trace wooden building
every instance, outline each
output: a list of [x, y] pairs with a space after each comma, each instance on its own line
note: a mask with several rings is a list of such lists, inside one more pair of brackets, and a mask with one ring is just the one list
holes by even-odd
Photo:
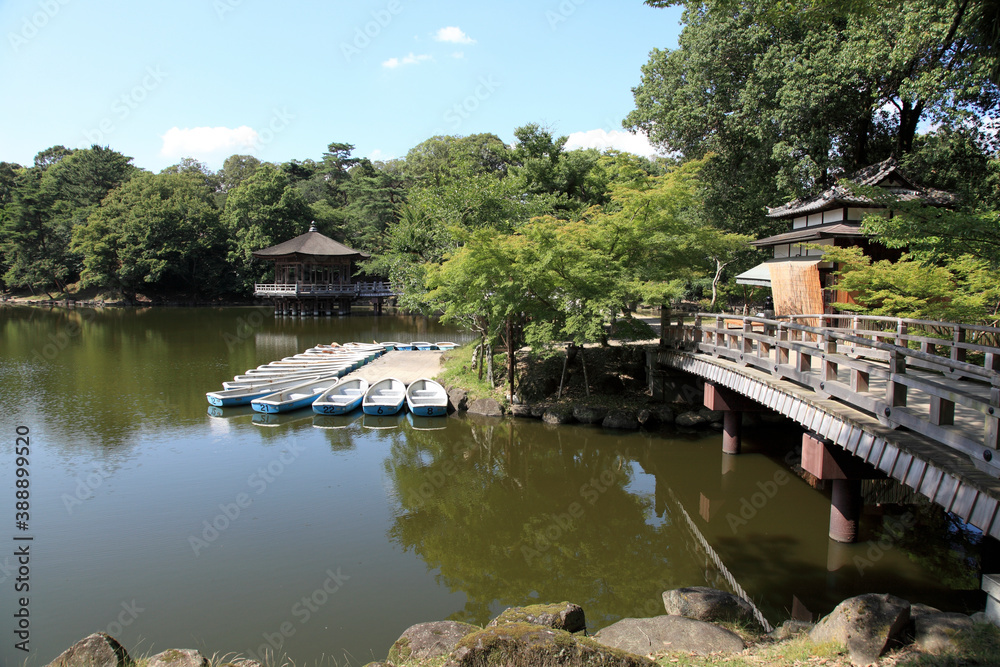
[[[778, 207], [768, 208], [768, 217], [791, 221], [791, 231], [751, 242], [755, 247], [772, 250], [772, 259], [737, 276], [737, 283], [771, 287], [776, 316], [833, 312], [832, 303], [836, 301], [847, 302], [850, 295], [825, 288], [835, 285], [835, 266], [830, 262], [823, 262], [823, 248], [806, 248], [806, 244], [822, 246], [859, 246], [875, 260], [899, 258], [901, 251], [888, 249], [861, 231], [862, 219], [869, 214], [892, 216], [892, 211], [867, 197], [855, 194], [846, 186], [838, 184], [813, 197], [794, 200]], [[954, 203], [954, 196], [949, 193], [920, 186], [901, 172], [894, 158], [888, 159], [858, 171], [847, 179], [863, 186], [880, 187], [904, 201], [918, 200], [931, 205], [946, 206]]]
[[314, 315], [349, 314], [353, 303], [370, 300], [378, 314], [386, 300], [396, 295], [387, 283], [376, 280], [355, 280], [358, 261], [370, 258], [368, 254], [348, 247], [318, 232], [313, 224], [306, 233], [279, 244], [254, 252], [253, 257], [275, 263], [273, 283], [255, 284], [255, 296], [269, 299], [275, 304], [275, 315]]

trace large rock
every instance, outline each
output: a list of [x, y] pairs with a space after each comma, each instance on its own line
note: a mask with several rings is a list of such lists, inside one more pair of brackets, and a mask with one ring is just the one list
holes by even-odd
[[392, 646], [387, 657], [387, 662], [396, 665], [404, 665], [409, 662], [418, 662], [449, 654], [462, 638], [481, 629], [477, 626], [453, 621], [440, 621], [416, 624], [405, 630]]
[[169, 649], [153, 656], [149, 660], [146, 667], [209, 667], [209, 661], [196, 650], [190, 649]]
[[579, 422], [585, 424], [593, 424], [603, 422], [608, 413], [608, 408], [597, 405], [585, 405], [578, 405], [573, 408], [573, 416]]
[[724, 420], [724, 411], [711, 410], [706, 407], [703, 407], [698, 410], [698, 414], [702, 416], [707, 422], [714, 423], [722, 423]]
[[676, 426], [687, 427], [691, 427], [700, 426], [707, 423], [708, 419], [697, 411], [690, 411], [679, 414], [675, 419]]
[[741, 652], [745, 647], [743, 640], [736, 634], [710, 623], [675, 615], [665, 615], [649, 618], [629, 618], [623, 619], [601, 630], [594, 636], [594, 640], [605, 645], [641, 655], [676, 651], [700, 654]]
[[542, 421], [548, 424], [565, 424], [574, 422], [573, 410], [567, 406], [550, 406], [544, 413], [542, 417]]
[[875, 661], [886, 649], [890, 642], [898, 638], [910, 621], [910, 602], [888, 594], [866, 594], [844, 600], [828, 615], [819, 621], [810, 634], [810, 639], [815, 642], [838, 642], [847, 646], [852, 663], [856, 665], [867, 665]]
[[734, 594], [707, 587], [697, 586], [665, 591], [662, 595], [666, 613], [709, 622], [745, 622], [756, 623], [751, 605]]
[[586, 630], [586, 624], [584, 610], [578, 605], [566, 602], [555, 604], [540, 604], [508, 608], [489, 623], [488, 627], [494, 627], [501, 624], [520, 622], [543, 626], [572, 633]]
[[634, 411], [619, 409], [614, 409], [609, 411], [607, 416], [602, 423], [603, 428], [626, 430], [635, 430], [639, 428], [639, 424]]
[[468, 635], [460, 641], [447, 665], [454, 667], [480, 667], [484, 665], [522, 665], [534, 667], [655, 667], [655, 663], [646, 658], [600, 644], [588, 638], [574, 635], [563, 631], [526, 623], [505, 623]]
[[668, 405], [659, 404], [661, 405], [652, 405], [649, 410], [655, 414], [661, 424], [669, 424], [674, 423], [676, 416], [675, 410]]
[[922, 613], [915, 618], [915, 629], [914, 642], [921, 650], [931, 653], [953, 652], [959, 649], [956, 639], [959, 634], [972, 629], [975, 624], [969, 616], [959, 613]]
[[491, 398], [482, 398], [474, 401], [469, 405], [467, 411], [471, 414], [481, 415], [493, 417], [498, 417], [503, 415], [503, 410], [499, 402]]
[[125, 667], [133, 662], [125, 649], [117, 640], [105, 633], [95, 633], [81, 640], [65, 651], [46, 667]]
[[533, 413], [533, 409], [531, 405], [522, 403], [523, 404], [517, 404], [511, 405], [511, 414], [516, 417], [531, 418], [536, 417]]
[[637, 413], [637, 421], [642, 428], [649, 429], [653, 429], [660, 425], [660, 421], [658, 415], [651, 409], [646, 408], [641, 410]]
[[468, 407], [468, 395], [466, 390], [456, 387], [451, 387], [447, 390], [449, 401], [449, 408], [453, 411], [465, 411]]

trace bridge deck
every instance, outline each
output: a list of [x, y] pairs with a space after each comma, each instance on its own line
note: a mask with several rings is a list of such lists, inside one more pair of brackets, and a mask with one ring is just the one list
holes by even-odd
[[[952, 357], [964, 358], [964, 348], [984, 355], [983, 367], [931, 353], [935, 348], [925, 342], [920, 351], [884, 342], [887, 338], [907, 344], [909, 339], [928, 340], [906, 333], [906, 327], [877, 332], [813, 327], [759, 318], [737, 318], [735, 328], [731, 319], [712, 316], [710, 322], [665, 324], [662, 345], [655, 353], [659, 365], [688, 371], [751, 398], [801, 423], [805, 428], [838, 445], [988, 533], [1000, 539], [1000, 455], [997, 438], [997, 418], [1000, 414], [1000, 374], [995, 371], [1000, 350], [989, 345], [960, 343], [952, 346]], [[935, 339], [933, 343], [940, 351], [948, 342]]]

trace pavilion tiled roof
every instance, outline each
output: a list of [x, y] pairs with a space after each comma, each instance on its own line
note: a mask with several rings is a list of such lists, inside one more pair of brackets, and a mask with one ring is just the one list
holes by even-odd
[[[955, 196], [944, 191], [919, 186], [901, 172], [895, 159], [891, 158], [864, 168], [845, 179], [864, 186], [878, 186], [889, 179], [899, 184], [884, 186], [886, 191], [894, 195], [901, 201], [912, 201], [919, 200], [934, 206], [946, 206], [955, 203]], [[810, 198], [797, 199], [777, 207], [768, 207], [768, 218], [788, 218], [816, 212], [840, 206], [882, 206], [867, 197], [855, 194], [843, 185], [838, 184]]]
[[279, 244], [252, 253], [254, 257], [262, 259], [275, 259], [281, 257], [293, 255], [327, 256], [348, 257], [352, 259], [367, 259], [371, 256], [366, 253], [350, 248], [316, 231], [315, 227], [311, 227], [310, 231]]

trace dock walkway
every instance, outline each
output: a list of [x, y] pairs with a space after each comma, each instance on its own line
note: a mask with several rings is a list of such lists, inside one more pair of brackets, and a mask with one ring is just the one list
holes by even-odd
[[408, 385], [419, 378], [434, 378], [442, 369], [441, 360], [443, 352], [439, 351], [407, 351], [393, 350], [353, 372], [345, 376], [341, 381], [357, 378], [365, 379], [370, 384], [387, 377], [394, 377]]

